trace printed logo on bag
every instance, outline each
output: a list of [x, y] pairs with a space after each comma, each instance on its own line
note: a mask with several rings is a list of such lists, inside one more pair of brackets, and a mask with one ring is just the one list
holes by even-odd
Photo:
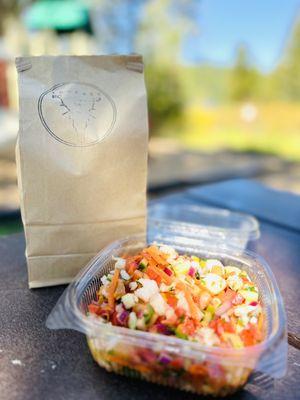
[[62, 143], [70, 146], [83, 147], [94, 145], [104, 139], [112, 130], [115, 124], [117, 111], [116, 106], [112, 98], [102, 90], [93, 85], [85, 83], [62, 83], [54, 86], [40, 95], [38, 103], [38, 111], [41, 122], [52, 137]]

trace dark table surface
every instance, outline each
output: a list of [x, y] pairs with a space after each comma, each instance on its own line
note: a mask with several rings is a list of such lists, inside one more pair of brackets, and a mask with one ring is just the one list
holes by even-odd
[[[119, 376], [100, 369], [90, 355], [84, 335], [74, 331], [50, 331], [45, 326], [45, 319], [63, 291], [64, 286], [29, 290], [27, 284], [27, 276], [24, 252], [25, 247], [23, 233], [0, 238], [0, 399], [6, 400], [77, 399], [83, 400], [104, 399], [123, 399], [164, 400], [172, 396], [173, 399], [196, 399], [198, 396]], [[299, 336], [300, 328], [299, 306], [300, 302], [300, 223], [297, 219], [300, 209], [300, 199], [289, 202], [289, 195], [263, 189], [260, 185], [245, 181], [237, 181], [224, 184], [217, 184], [186, 191], [157, 200], [171, 204], [185, 203], [198, 204], [214, 204], [250, 212], [260, 218], [261, 238], [251, 247], [268, 261], [276, 277], [284, 299], [288, 318], [288, 330], [291, 334], [288, 359], [288, 369], [286, 377], [275, 382], [273, 388], [264, 389], [261, 385], [250, 383], [232, 398], [237, 399], [297, 399], [300, 395], [300, 352], [297, 341], [292, 335]], [[245, 191], [251, 187], [251, 196], [245, 196]], [[287, 223], [285, 224], [281, 214], [286, 215]], [[267, 208], [266, 219], [264, 212]], [[235, 201], [230, 200], [231, 196]]]

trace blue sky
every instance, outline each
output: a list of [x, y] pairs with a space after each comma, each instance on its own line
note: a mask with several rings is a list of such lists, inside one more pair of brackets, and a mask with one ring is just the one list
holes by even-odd
[[284, 45], [290, 32], [292, 23], [295, 19], [296, 13], [300, 11], [300, 0], [201, 0], [199, 19], [199, 33], [185, 42], [183, 58], [190, 62], [208, 62], [224, 66], [229, 66], [233, 63], [236, 47], [242, 43], [247, 46], [254, 64], [263, 71], [267, 72], [273, 69], [280, 59]]

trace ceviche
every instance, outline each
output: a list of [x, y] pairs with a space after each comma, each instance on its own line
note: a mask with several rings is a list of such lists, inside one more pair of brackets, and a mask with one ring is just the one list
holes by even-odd
[[[203, 346], [233, 349], [240, 349], [260, 343], [264, 338], [264, 316], [258, 288], [245, 271], [233, 265], [225, 265], [218, 259], [203, 259], [193, 255], [180, 254], [171, 246], [154, 244], [133, 255], [124, 255], [120, 257], [114, 257], [114, 269], [102, 277], [97, 293], [97, 298], [88, 305], [88, 317], [99, 319], [102, 323], [163, 335], [176, 337], [184, 340], [198, 343]], [[251, 370], [251, 365], [247, 368], [237, 368], [210, 362], [204, 359], [200, 362], [162, 351], [134, 346], [117, 345], [105, 350], [90, 339], [89, 344], [96, 360], [108, 369], [136, 376], [141, 376], [151, 381], [167, 384], [172, 384], [178, 387], [202, 393], [223, 395], [229, 393], [245, 383]]]

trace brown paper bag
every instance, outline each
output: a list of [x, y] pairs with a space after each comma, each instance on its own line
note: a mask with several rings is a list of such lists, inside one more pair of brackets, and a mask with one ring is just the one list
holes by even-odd
[[67, 283], [103, 246], [118, 238], [145, 231], [148, 122], [142, 59], [139, 55], [126, 56], [52, 56], [16, 58], [19, 80], [20, 125], [16, 153], [22, 218], [25, 231], [29, 284], [30, 288]]

